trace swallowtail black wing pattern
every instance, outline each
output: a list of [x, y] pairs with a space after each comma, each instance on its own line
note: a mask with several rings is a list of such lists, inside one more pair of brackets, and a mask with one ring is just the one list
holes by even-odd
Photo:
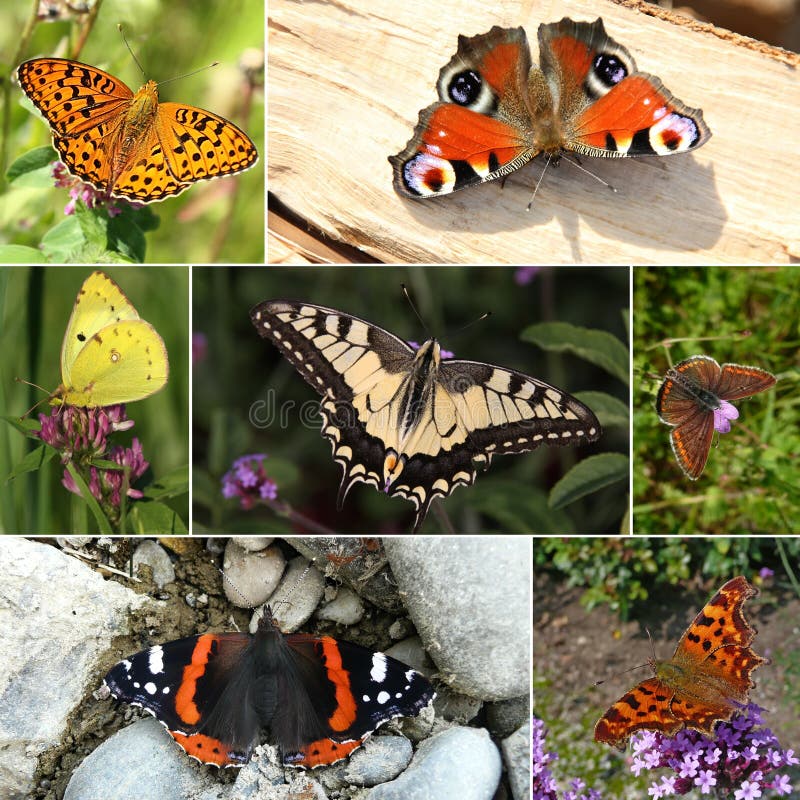
[[579, 445], [597, 440], [602, 432], [598, 420], [589, 408], [563, 391], [522, 373], [485, 363], [462, 360], [442, 360], [438, 341], [430, 339], [415, 350], [401, 339], [378, 326], [343, 312], [305, 302], [269, 299], [251, 309], [251, 320], [261, 336], [270, 340], [321, 397], [322, 433], [331, 443], [334, 459], [344, 470], [338, 494], [339, 509], [352, 485], [362, 481], [391, 496], [398, 495], [413, 503], [417, 512], [413, 532], [419, 531], [433, 498], [447, 496], [458, 486], [473, 484], [479, 468], [487, 468], [495, 455], [528, 452], [542, 445]]

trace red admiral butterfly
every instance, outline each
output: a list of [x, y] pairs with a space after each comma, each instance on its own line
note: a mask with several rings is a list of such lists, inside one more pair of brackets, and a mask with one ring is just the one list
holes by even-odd
[[696, 355], [682, 361], [668, 370], [657, 396], [656, 409], [661, 421], [674, 427], [671, 433], [672, 448], [680, 467], [690, 479], [695, 480], [702, 474], [710, 449], [714, 430], [727, 433], [730, 429], [730, 419], [738, 418], [738, 412], [729, 402], [771, 389], [776, 382], [775, 376], [760, 368], [727, 363], [720, 366], [712, 357]]
[[151, 647], [116, 664], [105, 677], [104, 684], [117, 699], [142, 707], [158, 719], [186, 752], [200, 762], [220, 766], [242, 766], [249, 761], [262, 727], [269, 730], [270, 741], [279, 746], [285, 766], [311, 768], [340, 761], [359, 747], [378, 726], [397, 716], [415, 716], [435, 698], [435, 691], [423, 675], [390, 657], [332, 637], [280, 633], [270, 610], [266, 609], [255, 635], [244, 633], [206, 633]]

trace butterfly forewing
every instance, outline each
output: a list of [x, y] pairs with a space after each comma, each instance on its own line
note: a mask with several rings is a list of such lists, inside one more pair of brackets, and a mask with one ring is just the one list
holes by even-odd
[[134, 93], [125, 84], [108, 73], [93, 67], [66, 59], [42, 58], [23, 62], [17, 70], [21, 87], [44, 116], [57, 136], [73, 136], [95, 128], [100, 125], [112, 123], [130, 103]]
[[730, 401], [750, 396], [767, 390], [775, 385], [777, 379], [774, 375], [762, 369], [756, 367], [733, 364], [724, 364], [715, 391], [719, 398]]
[[106, 326], [116, 321], [140, 319], [137, 311], [116, 283], [101, 271], [95, 271], [84, 282], [77, 296], [62, 343], [61, 358], [62, 382], [68, 376], [79, 352], [85, 347], [87, 342]]
[[449, 495], [457, 486], [473, 484], [479, 467], [487, 467], [495, 454], [524, 452], [545, 444], [577, 444], [597, 440], [601, 431], [597, 419], [587, 407], [560, 390], [526, 375], [480, 362], [439, 361], [438, 343], [430, 339], [416, 352], [396, 336], [375, 325], [330, 308], [289, 301], [268, 301], [255, 307], [250, 315], [261, 336], [271, 339], [311, 386], [321, 395], [322, 433], [331, 443], [333, 455], [343, 472], [338, 498], [340, 506], [351, 486], [362, 481], [389, 495], [397, 495], [412, 502], [416, 509], [415, 531], [421, 526], [432, 499]]

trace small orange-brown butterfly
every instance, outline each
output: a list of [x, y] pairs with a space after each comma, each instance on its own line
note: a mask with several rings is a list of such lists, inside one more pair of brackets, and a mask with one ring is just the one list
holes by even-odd
[[97, 68], [71, 60], [56, 58], [38, 58], [21, 63], [17, 71], [21, 87], [51, 126], [54, 146], [71, 173], [111, 197], [119, 197], [142, 203], [159, 201], [182, 192], [194, 182], [240, 172], [252, 166], [258, 159], [257, 149], [247, 135], [231, 122], [204, 109], [172, 102], [159, 103], [156, 83], [150, 80], [135, 93], [117, 78]]
[[685, 727], [711, 735], [716, 722], [730, 719], [739, 705], [747, 704], [749, 691], [754, 685], [751, 680], [751, 672], [767, 660], [753, 652], [750, 645], [756, 633], [744, 619], [742, 608], [745, 601], [758, 594], [758, 590], [740, 575], [724, 584], [698, 615], [681, 638], [672, 659], [660, 661], [652, 659], [649, 663], [655, 674], [629, 691], [608, 710], [595, 726], [594, 739], [623, 749], [630, 735], [640, 729], [657, 730], [671, 737]]

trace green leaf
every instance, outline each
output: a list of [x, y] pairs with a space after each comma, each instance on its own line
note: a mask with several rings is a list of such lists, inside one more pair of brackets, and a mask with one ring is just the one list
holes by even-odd
[[589, 391], [575, 392], [575, 397], [588, 406], [596, 415], [604, 428], [619, 426], [629, 429], [629, 410], [628, 405], [617, 398], [604, 392]]
[[4, 245], [0, 247], [0, 263], [7, 264], [41, 264], [43, 259], [42, 252], [34, 248], [20, 245]]
[[71, 257], [81, 251], [85, 243], [85, 239], [79, 222], [75, 215], [70, 215], [45, 233], [41, 241], [41, 247], [48, 260], [60, 263], [72, 261], [80, 262], [82, 259]]
[[613, 483], [624, 480], [628, 481], [629, 471], [629, 461], [628, 457], [618, 453], [605, 453], [586, 458], [575, 465], [553, 487], [550, 493], [549, 504], [552, 509], [560, 509], [584, 496]]
[[520, 491], [519, 485], [503, 481], [494, 481], [473, 487], [468, 505], [499, 522], [499, 529], [504, 533], [566, 535], [574, 532], [574, 527], [569, 516], [548, 506], [547, 497], [544, 492], [533, 488]]
[[24, 176], [35, 176], [37, 183], [21, 182], [17, 184], [26, 186], [39, 185], [40, 176], [43, 171], [48, 181], [44, 185], [53, 187], [52, 163], [58, 159], [58, 155], [52, 146], [43, 146], [32, 149], [15, 160], [8, 169], [6, 175], [9, 183], [13, 183]]
[[140, 534], [178, 535], [189, 533], [183, 521], [175, 511], [168, 506], [159, 502], [150, 502], [140, 500], [134, 503], [128, 516], [128, 520], [133, 533]]
[[163, 475], [157, 480], [150, 484], [144, 491], [145, 496], [154, 500], [159, 500], [181, 496], [185, 494], [189, 491], [189, 470], [188, 465], [184, 465], [173, 470]]
[[629, 351], [617, 337], [605, 331], [580, 327], [563, 322], [536, 323], [522, 331], [521, 336], [523, 340], [536, 344], [543, 349], [555, 352], [570, 352], [604, 369], [627, 385], [629, 381]]
[[44, 445], [41, 445], [24, 456], [7, 476], [7, 480], [11, 480], [16, 478], [25, 473], [38, 470], [43, 464], [48, 462], [55, 456], [55, 450]]
[[109, 521], [104, 514], [98, 502], [91, 492], [77, 469], [72, 462], [67, 462], [66, 467], [80, 491], [81, 496], [85, 501], [89, 507], [97, 523], [100, 533], [104, 535], [113, 535], [114, 531]]

